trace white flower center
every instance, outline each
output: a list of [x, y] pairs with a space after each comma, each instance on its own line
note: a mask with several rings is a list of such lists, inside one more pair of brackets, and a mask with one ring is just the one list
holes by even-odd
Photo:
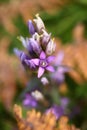
[[46, 67], [48, 64], [46, 60], [40, 60], [40, 66], [42, 67]]

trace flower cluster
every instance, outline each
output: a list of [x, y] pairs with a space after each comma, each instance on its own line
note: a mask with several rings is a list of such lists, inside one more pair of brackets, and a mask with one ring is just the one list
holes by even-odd
[[15, 48], [14, 50], [15, 54], [19, 57], [23, 65], [29, 67], [31, 69], [37, 70], [38, 68], [38, 78], [39, 78], [44, 74], [45, 70], [47, 70], [51, 72], [54, 72], [55, 71], [53, 65], [52, 67], [51, 63], [54, 59], [54, 56], [52, 55], [55, 50], [55, 46], [56, 46], [53, 39], [51, 39], [51, 34], [48, 34], [45, 28], [45, 26], [42, 20], [37, 13], [35, 20], [34, 18], [33, 21], [29, 20], [28, 22], [28, 26], [31, 37], [29, 38], [23, 38], [21, 35], [19, 38], [21, 41], [24, 47], [27, 49], [28, 53], [27, 55], [25, 52], [24, 52]]

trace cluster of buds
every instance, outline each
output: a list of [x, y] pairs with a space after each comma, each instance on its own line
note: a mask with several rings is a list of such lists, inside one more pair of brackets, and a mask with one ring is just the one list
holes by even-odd
[[39, 78], [44, 74], [45, 70], [47, 70], [51, 72], [54, 72], [55, 70], [51, 63], [54, 59], [54, 56], [52, 55], [55, 50], [56, 43], [55, 45], [54, 40], [55, 39], [51, 39], [51, 34], [48, 34], [45, 28], [45, 26], [42, 20], [37, 13], [35, 20], [34, 18], [33, 21], [29, 20], [28, 23], [29, 32], [31, 36], [30, 38], [23, 38], [21, 35], [19, 38], [21, 41], [24, 47], [27, 49], [28, 53], [27, 55], [25, 52], [24, 52], [16, 48], [14, 50], [15, 54], [19, 57], [23, 65], [29, 67], [31, 69], [37, 70], [38, 68], [38, 78]]

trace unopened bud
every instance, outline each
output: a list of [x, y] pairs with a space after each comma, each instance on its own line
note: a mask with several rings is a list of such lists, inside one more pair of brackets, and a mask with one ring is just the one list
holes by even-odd
[[47, 85], [49, 82], [47, 78], [46, 77], [42, 77], [41, 80], [41, 81], [43, 85]]
[[37, 100], [43, 100], [44, 98], [41, 92], [37, 90], [31, 93], [31, 95]]
[[41, 36], [41, 43], [43, 47], [43, 48], [47, 48], [46, 47], [49, 42], [51, 37], [51, 34], [48, 34], [43, 28], [42, 32], [43, 30], [43, 34]]
[[33, 20], [35, 23], [37, 31], [40, 33], [42, 32], [42, 29], [46, 29], [45, 28], [44, 24], [42, 20], [39, 16], [39, 14], [37, 14], [36, 17], [37, 18]]
[[30, 34], [32, 35], [36, 32], [33, 24], [31, 20], [28, 21], [28, 26]]
[[55, 53], [56, 43], [55, 45], [54, 40], [50, 40], [46, 48], [46, 54], [49, 55], [51, 55], [54, 51]]
[[41, 49], [38, 43], [37, 44], [37, 40], [36, 42], [33, 38], [30, 38], [28, 42], [27, 48], [30, 54], [33, 55], [33, 53], [37, 53], [35, 54], [39, 55], [41, 51]]

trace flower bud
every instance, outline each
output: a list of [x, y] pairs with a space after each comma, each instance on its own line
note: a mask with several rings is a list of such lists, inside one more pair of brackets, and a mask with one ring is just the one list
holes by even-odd
[[16, 38], [21, 41], [23, 46], [26, 48], [27, 47], [26, 43], [26, 39], [25, 41], [24, 37], [20, 36]]
[[38, 43], [37, 44], [37, 40], [36, 42], [33, 38], [30, 38], [28, 42], [27, 48], [30, 54], [33, 55], [34, 54], [39, 55], [41, 51], [41, 49]]
[[39, 14], [37, 14], [36, 17], [37, 18], [33, 20], [36, 26], [37, 32], [41, 33], [43, 28], [44, 30], [45, 28], [44, 24], [42, 20], [39, 16]]
[[44, 98], [44, 97], [40, 91], [36, 90], [30, 94], [37, 100], [43, 100]]
[[33, 39], [39, 43], [40, 41], [40, 36], [36, 31], [35, 33], [32, 37]]
[[45, 30], [41, 30], [43, 31], [43, 33], [41, 37], [41, 43], [43, 48], [46, 49], [46, 47], [49, 41], [50, 41], [51, 35], [52, 34], [48, 34]]
[[42, 77], [41, 80], [42, 84], [45, 85], [49, 84], [49, 82], [47, 78], [46, 77]]
[[54, 40], [50, 40], [46, 48], [46, 54], [49, 55], [50, 55], [55, 51], [56, 45], [54, 42]]
[[36, 31], [34, 26], [31, 20], [28, 21], [28, 26], [30, 34], [33, 35]]

